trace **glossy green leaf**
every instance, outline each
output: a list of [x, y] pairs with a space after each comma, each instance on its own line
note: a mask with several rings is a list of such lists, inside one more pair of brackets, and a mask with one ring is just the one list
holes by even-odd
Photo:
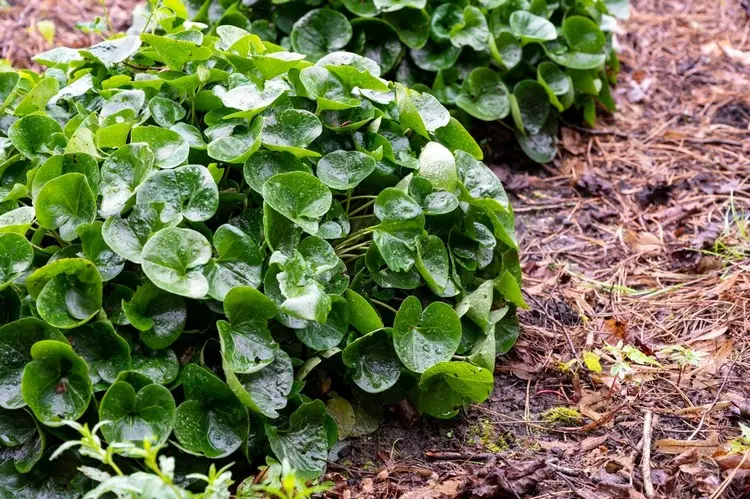
[[266, 425], [265, 429], [272, 451], [279, 460], [287, 460], [296, 471], [299, 478], [303, 480], [309, 480], [316, 479], [324, 473], [326, 467], [328, 447], [327, 433], [324, 425], [326, 414], [324, 404], [320, 401], [313, 401], [301, 405], [290, 417], [288, 430], [282, 431], [270, 425]]
[[147, 378], [141, 381], [146, 385], [132, 384], [126, 378], [117, 381], [108, 389], [99, 406], [99, 414], [100, 420], [110, 422], [102, 426], [102, 435], [110, 442], [133, 442], [137, 444], [142, 444], [144, 440], [150, 441], [152, 445], [163, 445], [171, 433], [175, 420], [175, 402], [170, 392], [163, 386], [151, 382]]
[[449, 123], [443, 127], [437, 128], [434, 132], [436, 140], [454, 153], [459, 149], [471, 155], [478, 160], [483, 159], [483, 153], [481, 148], [459, 121], [451, 116]]
[[70, 154], [55, 155], [51, 157], [42, 164], [36, 172], [31, 183], [31, 190], [32, 198], [36, 199], [43, 186], [48, 182], [68, 173], [78, 173], [83, 174], [86, 178], [93, 194], [95, 195], [99, 192], [100, 186], [100, 176], [101, 176], [96, 158], [86, 153], [74, 153]]
[[96, 202], [86, 177], [79, 173], [68, 173], [46, 183], [39, 192], [35, 204], [37, 219], [41, 227], [49, 229], [58, 229], [63, 240], [70, 241], [77, 238], [76, 229], [82, 224], [92, 222], [96, 216]]
[[276, 350], [274, 360], [260, 370], [253, 373], [236, 375], [225, 365], [224, 369], [228, 385], [242, 403], [253, 411], [270, 418], [276, 418], [280, 415], [277, 411], [287, 406], [287, 397], [291, 392], [294, 381], [292, 363], [288, 355], [281, 350]]
[[308, 173], [312, 173], [309, 167], [305, 165], [295, 156], [292, 153], [283, 151], [270, 151], [262, 150], [250, 156], [244, 166], [243, 171], [245, 180], [252, 189], [257, 193], [261, 193], [263, 185], [268, 179], [279, 173], [286, 173], [296, 171], [303, 171]]
[[249, 127], [241, 126], [235, 129], [231, 135], [219, 137], [208, 144], [207, 148], [207, 152], [210, 157], [224, 163], [239, 164], [243, 163], [257, 151], [261, 144], [261, 135], [263, 128], [263, 119], [258, 117], [251, 121]]
[[23, 273], [30, 269], [33, 262], [34, 253], [31, 244], [21, 235], [14, 233], [0, 233], [0, 290], [9, 285]]
[[44, 340], [54, 340], [62, 342], [66, 341], [64, 337], [58, 330], [39, 319], [28, 317], [0, 326], [0, 407], [7, 409], [17, 409], [25, 406], [26, 402], [22, 399], [21, 384], [23, 370], [26, 364], [32, 361], [31, 348], [35, 343]]
[[309, 12], [302, 17], [295, 23], [290, 36], [292, 46], [295, 51], [307, 55], [311, 60], [316, 60], [331, 52], [341, 49], [348, 43], [352, 36], [352, 28], [345, 16], [339, 12], [329, 9], [317, 9]]
[[210, 261], [206, 268], [206, 276], [209, 282], [209, 295], [222, 302], [229, 291], [238, 286], [260, 287], [262, 266], [264, 256], [257, 244], [252, 238], [241, 230], [229, 224], [224, 224], [217, 229], [212, 242], [218, 253], [218, 257]]
[[544, 18], [522, 10], [517, 10], [510, 15], [509, 22], [513, 35], [527, 42], [542, 42], [557, 39], [557, 34], [555, 27], [551, 22]]
[[32, 416], [24, 410], [15, 411], [0, 409], [0, 447], [0, 462], [11, 462], [17, 473], [28, 473], [42, 457], [46, 443], [45, 436]]
[[169, 129], [153, 126], [140, 126], [133, 129], [131, 133], [131, 140], [134, 142], [141, 142], [147, 144], [154, 156], [154, 164], [160, 168], [171, 169], [184, 163], [188, 158], [190, 146], [185, 138], [175, 131]]
[[437, 363], [450, 360], [458, 347], [461, 336], [461, 324], [458, 316], [448, 304], [440, 302], [434, 302], [423, 310], [419, 300], [415, 296], [411, 296], [402, 302], [394, 321], [393, 334], [393, 342], [396, 353], [404, 365], [409, 369], [420, 374]]
[[143, 33], [140, 38], [152, 47], [156, 53], [156, 59], [166, 64], [170, 69], [179, 70], [188, 62], [201, 61], [205, 61], [211, 57], [212, 52], [209, 48], [196, 45], [196, 43], [182, 39], [176, 39], [165, 36]]
[[58, 328], [69, 329], [86, 323], [98, 313], [102, 305], [102, 283], [100, 274], [93, 263], [79, 258], [63, 258], [48, 264], [28, 276], [26, 283], [27, 289], [32, 298], [36, 299], [36, 305], [39, 316], [51, 325]]
[[187, 317], [187, 310], [185, 302], [181, 297], [164, 291], [148, 281], [138, 288], [130, 300], [122, 303], [122, 309], [129, 323], [140, 331], [140, 340], [148, 347], [156, 350], [165, 348], [175, 342], [184, 329]]
[[550, 112], [549, 102], [545, 88], [538, 82], [531, 80], [525, 80], [516, 85], [513, 94], [513, 116], [517, 127], [521, 130], [525, 130], [532, 135], [539, 133], [545, 123]]
[[262, 193], [265, 202], [276, 211], [301, 227], [308, 233], [313, 234], [317, 232], [320, 220], [330, 208], [332, 196], [325, 184], [311, 174], [303, 172], [291, 172], [274, 175], [263, 184]]
[[101, 170], [101, 188], [102, 200], [100, 208], [100, 214], [105, 217], [119, 214], [140, 185], [155, 171], [154, 164], [154, 155], [147, 143], [131, 143], [117, 150], [102, 163]]
[[424, 372], [419, 383], [419, 409], [430, 416], [442, 419], [447, 419], [456, 415], [461, 408], [471, 403], [480, 403], [487, 399], [492, 390], [494, 383], [492, 373], [486, 369], [463, 362], [445, 362], [436, 365]]
[[120, 256], [134, 263], [143, 263], [142, 253], [144, 244], [149, 240], [151, 236], [163, 228], [177, 226], [182, 220], [182, 214], [174, 213], [172, 209], [166, 210], [164, 203], [159, 204], [146, 204], [136, 205], [126, 219], [114, 216], [107, 219], [102, 228], [102, 235], [107, 245]]
[[263, 146], [274, 151], [287, 151], [298, 157], [317, 156], [320, 154], [305, 148], [322, 133], [322, 125], [319, 119], [313, 114], [305, 110], [287, 109], [266, 118], [261, 139]]
[[7, 135], [14, 147], [23, 155], [28, 158], [32, 158], [39, 154], [44, 154], [51, 155], [54, 151], [54, 143], [51, 139], [57, 134], [61, 133], [62, 129], [56, 121], [48, 116], [43, 114], [32, 114], [23, 117], [12, 124], [8, 130]]
[[114, 382], [120, 372], [129, 369], [131, 364], [130, 349], [126, 341], [116, 333], [111, 323], [104, 321], [99, 321], [88, 324], [66, 331], [66, 337], [76, 354], [83, 358], [88, 366], [89, 375], [94, 391], [102, 390]]
[[33, 360], [26, 365], [23, 372], [22, 389], [23, 398], [38, 420], [49, 426], [60, 426], [64, 420], [75, 420], [82, 416], [88, 406], [92, 393], [92, 386], [86, 361], [77, 355], [69, 345], [55, 340], [43, 340], [34, 344], [31, 349], [31, 356]]
[[592, 54], [597, 54], [601, 53], [605, 46], [606, 40], [604, 35], [595, 22], [586, 17], [574, 15], [566, 18], [562, 26], [562, 33], [571, 50], [578, 52]]
[[108, 246], [105, 241], [102, 234], [103, 223], [99, 221], [81, 225], [77, 228], [77, 232], [81, 241], [83, 256], [88, 260], [95, 264], [100, 274], [103, 281], [108, 281], [115, 278], [123, 269], [125, 264], [125, 260]]
[[349, 323], [363, 335], [384, 327], [382, 320], [377, 312], [369, 302], [363, 297], [352, 289], [347, 289], [346, 295], [349, 311]]
[[376, 162], [372, 156], [356, 151], [343, 151], [339, 150], [328, 154], [319, 160], [316, 170], [317, 176], [329, 187], [333, 189], [344, 190], [348, 190], [354, 188], [371, 174], [375, 170]]
[[468, 46], [478, 51], [487, 49], [487, 42], [489, 35], [489, 30], [487, 21], [483, 13], [479, 8], [472, 6], [468, 6], [463, 9], [460, 21], [452, 25], [449, 34], [449, 39], [454, 46], [461, 47]]
[[190, 221], [197, 222], [207, 220], [213, 216], [218, 208], [219, 200], [218, 188], [215, 181], [207, 168], [201, 165], [186, 165], [169, 170], [162, 170], [156, 172], [146, 179], [137, 191], [136, 198], [136, 203], [140, 205], [156, 203], [163, 203], [163, 208], [160, 215], [162, 222], [171, 219], [180, 214]]
[[120, 38], [115, 38], [101, 42], [81, 52], [85, 56], [95, 59], [105, 65], [105, 67], [110, 67], [116, 64], [124, 61], [131, 57], [137, 51], [141, 44], [141, 40], [137, 36], [127, 35]]
[[202, 268], [211, 258], [211, 246], [204, 236], [197, 232], [189, 229], [171, 228], [165, 228], [153, 235], [143, 247], [142, 256], [143, 260], [142, 268], [147, 277], [157, 286], [168, 292], [191, 298], [202, 298], [208, 293], [209, 287], [208, 281], [202, 272]]
[[222, 102], [226, 107], [239, 110], [237, 113], [230, 114], [228, 117], [236, 117], [251, 118], [265, 109], [272, 104], [289, 88], [281, 82], [276, 80], [272, 80], [261, 84], [250, 80], [245, 84], [234, 88], [225, 93], [221, 98]]
[[344, 349], [342, 359], [345, 365], [351, 369], [352, 380], [363, 390], [370, 393], [378, 393], [386, 390], [394, 385], [398, 380], [401, 374], [401, 364], [394, 348], [390, 330], [384, 329], [379, 329], [355, 340]]
[[487, 121], [492, 121], [504, 118], [510, 113], [510, 104], [509, 93], [507, 88], [498, 74], [490, 69], [481, 67], [473, 70], [464, 83], [463, 90], [456, 99], [456, 105], [474, 117]]
[[206, 369], [190, 363], [182, 372], [182, 385], [186, 400], [176, 408], [174, 434], [181, 446], [187, 450], [211, 458], [218, 458], [226, 456], [238, 449], [248, 434], [248, 418], [247, 411], [225, 383]]
[[391, 270], [402, 271], [410, 269], [415, 261], [417, 239], [423, 234], [425, 220], [421, 207], [411, 198], [400, 190], [393, 188], [384, 189], [376, 200], [374, 207], [375, 216], [381, 221], [373, 233], [373, 239], [386, 263]]

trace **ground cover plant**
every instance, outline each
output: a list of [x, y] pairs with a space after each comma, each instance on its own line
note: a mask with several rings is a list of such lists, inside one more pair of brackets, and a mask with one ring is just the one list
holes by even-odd
[[[618, 18], [627, 18], [629, 10], [628, 0], [480, 0], [476, 2], [449, 2], [418, 0], [343, 0], [339, 2], [301, 1], [253, 1], [199, 0], [188, 3], [188, 18], [208, 23], [229, 23], [247, 28], [261, 37], [303, 54], [312, 62], [334, 50], [348, 50], [376, 60], [383, 74], [421, 91], [430, 93], [451, 109], [462, 122], [481, 121], [499, 121], [513, 130], [523, 150], [535, 161], [548, 162], [555, 156], [558, 121], [565, 116], [577, 122], [582, 118], [592, 126], [596, 121], [597, 107], [611, 113], [616, 106], [609, 89], [616, 81], [619, 65], [613, 40]], [[157, 9], [160, 2], [151, 1]]]
[[[3, 67], [0, 76], [0, 425], [0, 491], [22, 497], [75, 497], [103, 482], [96, 491], [148, 486], [145, 470], [153, 471], [167, 488], [227, 484], [225, 468], [208, 470], [211, 460], [260, 464], [266, 455], [294, 469], [296, 480], [316, 479], [324, 472], [328, 450], [338, 440], [375, 431], [385, 406], [407, 398], [426, 416], [449, 419], [468, 403], [484, 401], [492, 390], [495, 355], [509, 351], [519, 333], [514, 309], [524, 306], [512, 209], [498, 178], [481, 161], [483, 151], [434, 96], [382, 79], [378, 63], [351, 52], [333, 52], [313, 62], [235, 26], [187, 23], [180, 2], [155, 12], [159, 28], [107, 40], [83, 50], [58, 47], [34, 59], [49, 68], [42, 74]], [[176, 460], [157, 461], [156, 452], [161, 449]]]

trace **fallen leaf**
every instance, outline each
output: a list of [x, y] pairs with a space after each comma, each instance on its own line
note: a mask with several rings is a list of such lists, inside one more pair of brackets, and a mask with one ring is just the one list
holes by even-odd
[[625, 341], [628, 331], [628, 324], [626, 321], [615, 318], [604, 320], [604, 325], [603, 329], [606, 336], [602, 339], [608, 344], [615, 345], [621, 340]]
[[647, 232], [637, 232], [627, 229], [623, 237], [625, 242], [634, 252], [641, 254], [660, 254], [663, 248], [663, 243], [659, 237]]
[[466, 483], [467, 479], [465, 478], [454, 478], [440, 483], [424, 486], [408, 492], [400, 497], [403, 499], [436, 499], [446, 497], [454, 497], [458, 496], [460, 491]]
[[606, 442], [609, 437], [609, 433], [603, 435], [594, 437], [589, 437], [580, 442], [580, 449], [582, 453], [588, 452], [601, 446]]
[[736, 454], [729, 454], [721, 456], [718, 456], [714, 458], [719, 465], [723, 470], [734, 469], [739, 467], [742, 469], [750, 469], [750, 455], [745, 454], [744, 461], [743, 460], [743, 454]]
[[722, 448], [719, 439], [719, 434], [716, 432], [711, 432], [706, 440], [691, 440], [665, 439], [657, 440], [655, 443], [656, 450], [662, 453], [678, 455], [695, 448], [701, 456], [712, 456]]

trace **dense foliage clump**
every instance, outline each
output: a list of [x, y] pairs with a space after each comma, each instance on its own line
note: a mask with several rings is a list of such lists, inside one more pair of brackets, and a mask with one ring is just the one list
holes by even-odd
[[417, 90], [430, 93], [453, 110], [462, 122], [501, 120], [514, 130], [522, 148], [534, 161], [545, 162], [554, 158], [558, 121], [563, 114], [595, 124], [598, 107], [611, 113], [616, 105], [610, 94], [610, 85], [615, 83], [619, 67], [613, 39], [617, 26], [616, 18], [626, 18], [629, 13], [628, 0], [479, 0], [475, 2], [446, 2], [434, 0], [344, 0], [334, 2], [258, 0], [254, 1], [199, 0], [187, 2], [186, 17], [208, 23], [229, 23], [244, 27], [263, 38], [304, 54], [313, 62], [334, 50], [345, 50], [363, 55], [378, 62], [382, 73]]
[[[95, 480], [111, 483], [90, 459], [109, 464], [108, 473], [138, 471], [142, 457], [150, 469], [186, 487], [193, 471], [207, 472], [209, 460], [253, 462], [269, 454], [295, 468], [299, 479], [316, 478], [324, 471], [329, 448], [338, 440], [375, 430], [386, 406], [407, 398], [425, 415], [450, 418], [466, 403], [483, 401], [492, 391], [495, 356], [511, 348], [518, 334], [514, 307], [523, 306], [512, 208], [498, 178], [481, 162], [482, 149], [434, 97], [382, 79], [380, 64], [350, 52], [332, 52], [312, 62], [235, 26], [208, 27], [160, 9], [158, 31], [109, 39], [82, 51], [59, 47], [35, 58], [49, 68], [42, 74], [1, 68], [0, 85], [0, 492], [18, 497], [76, 497]], [[47, 457], [64, 441], [78, 439], [72, 420], [94, 427], [109, 444], [106, 452], [88, 431], [82, 450], [52, 465]], [[155, 465], [154, 445], [179, 459]]]

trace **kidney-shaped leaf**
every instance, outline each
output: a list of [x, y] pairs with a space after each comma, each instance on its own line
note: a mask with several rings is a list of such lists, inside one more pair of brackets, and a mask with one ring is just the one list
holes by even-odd
[[291, 109], [286, 109], [267, 117], [261, 138], [262, 144], [267, 148], [274, 151], [287, 151], [298, 157], [316, 157], [320, 154], [305, 148], [322, 133], [322, 124], [317, 116], [305, 110]]
[[253, 411], [264, 415], [270, 418], [275, 418], [279, 416], [278, 411], [287, 406], [287, 398], [293, 387], [294, 378], [291, 360], [285, 352], [279, 349], [275, 353], [273, 361], [257, 372], [237, 375], [231, 371], [225, 362], [224, 369], [228, 385], [243, 404]]
[[450, 360], [457, 350], [461, 336], [461, 325], [460, 320], [450, 305], [440, 302], [433, 302], [423, 311], [419, 299], [410, 295], [401, 305], [394, 321], [393, 334], [393, 341], [396, 352], [405, 366], [415, 372], [421, 373], [436, 364]]
[[35, 202], [35, 208], [38, 222], [41, 227], [48, 229], [58, 229], [63, 240], [70, 241], [78, 237], [76, 230], [82, 224], [94, 221], [96, 217], [96, 202], [86, 177], [79, 173], [68, 173], [46, 183], [39, 192]]
[[351, 379], [363, 390], [370, 393], [378, 393], [386, 390], [394, 385], [399, 379], [401, 372], [401, 364], [393, 346], [390, 330], [380, 329], [354, 340], [343, 350], [342, 359], [345, 365], [353, 370]]
[[316, 9], [307, 13], [294, 24], [290, 37], [292, 46], [296, 52], [305, 54], [314, 61], [328, 54], [342, 48], [350, 41], [352, 35], [352, 28], [346, 16], [334, 10], [328, 9]]
[[21, 235], [14, 233], [0, 233], [0, 289], [2, 289], [10, 284], [24, 272], [25, 272], [32, 266], [34, 253], [31, 244]]
[[122, 308], [130, 324], [141, 332], [140, 339], [147, 347], [154, 349], [162, 349], [172, 344], [179, 337], [183, 330], [187, 319], [187, 309], [183, 298], [163, 290], [148, 281], [137, 289], [130, 301], [122, 303]]
[[106, 321], [99, 321], [75, 328], [66, 332], [66, 336], [76, 354], [85, 360], [89, 368], [89, 375], [94, 391], [103, 390], [116, 380], [119, 373], [130, 368], [131, 361], [130, 354], [130, 349], [126, 341], [116, 333], [110, 322]]
[[510, 102], [508, 90], [499, 74], [486, 67], [480, 67], [473, 70], [463, 84], [463, 90], [456, 100], [456, 105], [474, 117], [487, 121], [493, 121], [505, 118], [510, 113]]
[[209, 283], [209, 295], [222, 302], [230, 290], [238, 286], [259, 287], [262, 281], [261, 276], [264, 256], [257, 244], [249, 235], [233, 225], [225, 224], [218, 228], [214, 234], [213, 243], [218, 253], [218, 258], [212, 259], [206, 267], [206, 273]]
[[103, 162], [101, 169], [101, 190], [102, 200], [100, 210], [101, 217], [106, 217], [119, 214], [136, 190], [154, 171], [154, 155], [147, 143], [132, 143], [118, 149]]
[[289, 152], [281, 151], [272, 151], [262, 150], [250, 156], [244, 166], [243, 172], [245, 180], [254, 191], [261, 193], [263, 185], [268, 179], [279, 173], [286, 173], [296, 171], [303, 171], [308, 173], [312, 173], [309, 167], [301, 162], [296, 156]]
[[303, 228], [307, 232], [314, 235], [317, 231], [320, 219], [327, 213], [331, 205], [332, 199], [331, 192], [322, 181], [307, 172], [290, 172], [275, 175], [266, 181], [262, 188], [263, 198], [267, 204], [290, 220]]
[[17, 409], [26, 405], [23, 399], [21, 391], [21, 381], [25, 365], [31, 361], [31, 348], [34, 343], [43, 340], [54, 340], [66, 343], [64, 336], [56, 329], [36, 318], [29, 317], [20, 319], [0, 327], [0, 407], [7, 409]]
[[32, 114], [23, 117], [12, 124], [7, 133], [8, 137], [15, 148], [24, 156], [28, 158], [32, 158], [38, 154], [52, 154], [54, 147], [53, 136], [62, 132], [62, 128], [55, 120], [44, 114]]
[[[123, 219], [116, 216], [112, 216], [106, 220], [102, 228], [102, 235], [107, 245], [120, 256], [135, 263], [142, 263], [142, 254], [143, 246], [151, 236], [163, 228], [175, 226], [182, 221], [182, 215], [178, 213], [170, 217], [171, 209], [166, 211], [163, 203], [136, 205], [130, 213], [127, 219]], [[166, 221], [162, 221], [162, 214], [165, 214]]]
[[157, 286], [168, 292], [192, 298], [203, 298], [208, 292], [209, 284], [202, 271], [202, 267], [211, 259], [211, 248], [207, 239], [199, 233], [190, 229], [172, 228], [166, 228], [157, 233], [144, 245], [142, 255], [143, 260], [142, 268], [147, 277]]
[[49, 426], [61, 426], [64, 420], [76, 420], [86, 411], [92, 394], [92, 386], [86, 361], [77, 355], [68, 344], [53, 340], [43, 340], [34, 344], [31, 349], [32, 361], [23, 369], [22, 392], [24, 400], [31, 409], [38, 420]]
[[143, 377], [140, 383], [132, 383], [127, 381], [138, 375], [134, 373], [115, 382], [106, 392], [99, 406], [99, 416], [101, 421], [110, 421], [102, 427], [102, 434], [108, 442], [132, 442], [138, 444], [142, 444], [144, 440], [150, 441], [152, 445], [161, 445], [165, 443], [171, 432], [175, 421], [175, 401], [168, 389]]
[[131, 141], [135, 143], [143, 142], [147, 144], [153, 153], [155, 165], [161, 168], [168, 169], [173, 168], [184, 163], [188, 158], [190, 147], [186, 139], [176, 131], [156, 126], [140, 126], [133, 129], [131, 133]]
[[358, 151], [349, 151], [337, 150], [326, 155], [318, 161], [317, 168], [317, 176], [329, 187], [333, 189], [346, 190], [352, 189], [369, 176], [375, 170], [376, 162], [372, 156]]
[[274, 454], [280, 461], [285, 460], [295, 469], [298, 477], [303, 480], [311, 480], [319, 478], [325, 470], [327, 460], [328, 446], [327, 430], [325, 426], [326, 416], [325, 406], [321, 400], [315, 400], [301, 405], [290, 417], [288, 430], [282, 431], [273, 426], [266, 424], [265, 431]]
[[213, 216], [217, 210], [219, 201], [218, 188], [215, 181], [207, 168], [201, 165], [186, 165], [170, 170], [161, 170], [150, 176], [139, 188], [136, 197], [137, 204], [164, 203], [164, 209], [161, 214], [161, 219], [165, 220], [171, 218], [180, 213], [189, 220], [195, 222], [207, 220]]
[[27, 278], [26, 286], [31, 297], [36, 299], [36, 304], [39, 316], [53, 326], [63, 329], [68, 329], [84, 324], [98, 313], [102, 305], [102, 284], [101, 277], [95, 265], [91, 262], [77, 258], [63, 258], [50, 263], [43, 267], [38, 269]]
[[546, 19], [523, 10], [517, 10], [511, 14], [509, 21], [512, 33], [517, 37], [527, 42], [542, 42], [557, 39], [557, 33], [554, 24]]
[[191, 452], [203, 455], [210, 458], [218, 458], [227, 456], [239, 448], [248, 435], [248, 416], [245, 408], [226, 384], [208, 370], [195, 364], [187, 364], [182, 373], [182, 385], [185, 395], [185, 401], [177, 407], [174, 429], [175, 436], [182, 447]]
[[419, 406], [421, 411], [431, 416], [442, 419], [448, 419], [454, 417], [461, 408], [471, 403], [480, 403], [486, 400], [493, 388], [494, 384], [493, 374], [488, 370], [465, 362], [443, 362], [432, 367], [423, 373], [419, 383], [420, 394], [419, 399]]
[[423, 234], [425, 219], [421, 207], [410, 197], [401, 190], [394, 188], [386, 188], [377, 197], [374, 208], [375, 215], [381, 220], [373, 234], [373, 239], [379, 250], [382, 257], [390, 269], [397, 272], [408, 270], [413, 266], [415, 259], [417, 239]]

